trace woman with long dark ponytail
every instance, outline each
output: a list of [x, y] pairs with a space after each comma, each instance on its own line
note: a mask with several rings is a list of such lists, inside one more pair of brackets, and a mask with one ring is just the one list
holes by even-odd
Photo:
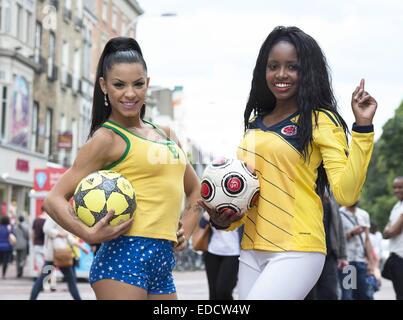
[[[185, 154], [175, 134], [168, 128], [160, 127], [144, 119], [146, 98], [149, 81], [147, 74], [147, 67], [138, 43], [133, 38], [119, 37], [108, 41], [103, 51], [98, 64], [93, 98], [92, 119], [88, 142], [81, 148], [73, 165], [63, 176], [47, 197], [44, 204], [45, 209], [53, 219], [65, 229], [91, 244], [102, 243], [96, 255], [91, 268], [89, 280], [98, 299], [177, 299], [172, 273], [175, 263], [173, 251], [183, 249], [199, 219], [200, 209], [196, 202], [200, 193], [198, 178], [191, 165], [187, 162]], [[108, 224], [114, 217], [114, 211], [110, 210], [105, 217], [90, 228], [77, 219], [72, 208], [68, 202], [80, 180], [91, 173], [102, 169], [111, 170], [121, 174], [132, 183], [136, 194], [136, 210], [133, 218], [116, 226]], [[183, 218], [183, 229], [180, 220], [183, 196], [186, 196], [186, 206]]]
[[244, 113], [245, 135], [238, 149], [238, 157], [255, 169], [260, 181], [260, 195], [258, 204], [241, 217], [222, 214], [210, 210], [200, 202], [210, 213], [212, 224], [219, 228], [233, 229], [245, 223], [241, 248], [238, 289], [240, 299], [304, 299], [319, 278], [325, 261], [326, 248], [321, 197], [329, 185], [338, 203], [342, 205], [350, 205], [356, 202], [364, 182], [373, 147], [373, 127], [372, 122], [378, 103], [365, 91], [363, 79], [352, 94], [352, 109], [356, 120], [352, 129], [352, 138], [350, 150], [347, 144], [347, 126], [337, 110], [336, 101], [332, 92], [330, 76], [324, 54], [315, 40], [298, 28], [281, 26], [274, 29], [265, 40], [260, 50], [254, 71], [249, 98]]

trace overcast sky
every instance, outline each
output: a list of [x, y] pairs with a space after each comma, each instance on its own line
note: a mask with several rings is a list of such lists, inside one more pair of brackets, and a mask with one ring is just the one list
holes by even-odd
[[[220, 155], [233, 156], [243, 133], [243, 113], [249, 93], [253, 70], [261, 44], [276, 25], [297, 26], [317, 40], [325, 54], [332, 72], [333, 86], [342, 116], [351, 127], [354, 120], [350, 105], [351, 94], [362, 77], [366, 79], [366, 89], [378, 100], [378, 109], [375, 119], [376, 139], [380, 136], [383, 124], [391, 117], [403, 98], [403, 0], [386, 0], [382, 1], [368, 0], [309, 1], [299, 0], [278, 1], [264, 0], [233, 1], [228, 0], [137, 0], [145, 12], [139, 19], [137, 35], [147, 63], [152, 85], [160, 85], [172, 88], [177, 85], [184, 86], [183, 106], [186, 111], [186, 133], [205, 150]], [[175, 17], [160, 17], [164, 13], [176, 13]]]

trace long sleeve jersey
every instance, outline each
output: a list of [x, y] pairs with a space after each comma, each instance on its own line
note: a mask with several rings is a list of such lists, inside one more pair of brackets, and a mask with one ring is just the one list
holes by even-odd
[[250, 122], [249, 127], [239, 146], [237, 156], [256, 170], [260, 184], [260, 193], [258, 204], [247, 212], [242, 219], [231, 224], [229, 231], [244, 223], [245, 225], [241, 248], [280, 252], [287, 251], [326, 252], [326, 247], [323, 220], [323, 209], [320, 197], [315, 191], [318, 174], [318, 167], [323, 164], [331, 188], [337, 202], [346, 206], [353, 204], [358, 200], [366, 175], [373, 148], [373, 126], [360, 127], [353, 125], [351, 145], [349, 149], [346, 135], [337, 116], [328, 110], [319, 109], [312, 114], [312, 135], [313, 139], [308, 151], [309, 158], [305, 159], [299, 147], [298, 128], [296, 124], [299, 114], [295, 113], [286, 119], [269, 127], [264, 125], [262, 116], [258, 116]]

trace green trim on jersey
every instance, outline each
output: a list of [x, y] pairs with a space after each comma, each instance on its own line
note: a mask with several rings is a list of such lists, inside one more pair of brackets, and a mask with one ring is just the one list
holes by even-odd
[[131, 147], [131, 143], [129, 139], [121, 132], [117, 129], [105, 123], [104, 122], [101, 126], [112, 130], [125, 140], [126, 144], [126, 148], [125, 151], [119, 159], [107, 166], [102, 169], [104, 170], [110, 170], [125, 159]]

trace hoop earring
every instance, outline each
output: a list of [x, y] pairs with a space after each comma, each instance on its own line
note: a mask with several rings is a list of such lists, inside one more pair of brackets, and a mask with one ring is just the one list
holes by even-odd
[[107, 108], [109, 104], [108, 105], [107, 96], [107, 95], [105, 92], [104, 99], [104, 104]]

